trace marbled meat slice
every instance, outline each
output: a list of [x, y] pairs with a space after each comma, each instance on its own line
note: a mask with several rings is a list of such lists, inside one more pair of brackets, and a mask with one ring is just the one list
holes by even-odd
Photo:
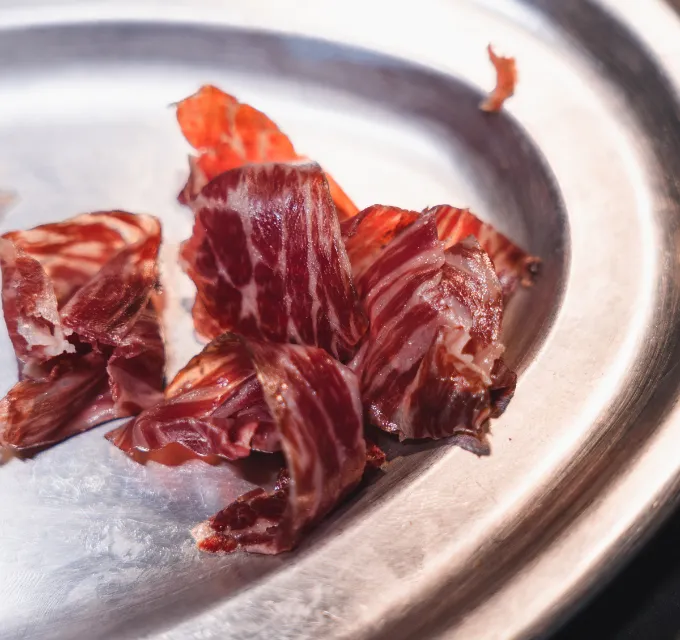
[[461, 241], [471, 235], [475, 237], [484, 251], [488, 254], [498, 275], [506, 300], [515, 291], [518, 285], [532, 286], [540, 267], [540, 260], [536, 257], [528, 254], [489, 224], [483, 222], [467, 209], [461, 209], [446, 205], [439, 205], [425, 210], [434, 212], [439, 236], [447, 248]]
[[185, 269], [196, 285], [197, 293], [194, 309], [194, 324], [199, 334], [210, 340], [223, 331], [233, 331], [253, 337], [322, 347], [344, 362], [350, 358], [366, 327], [366, 321], [353, 286], [350, 266], [324, 175], [317, 164], [296, 164], [247, 165], [224, 173], [205, 186], [192, 205], [196, 214], [192, 237], [183, 244], [180, 255]]
[[15, 384], [0, 402], [0, 447], [24, 455], [33, 454], [49, 446], [104, 422], [126, 415], [119, 412], [113, 401], [107, 379], [106, 357], [91, 352], [81, 356], [69, 355], [59, 356], [53, 359], [48, 373], [40, 378], [26, 378]]
[[2, 269], [2, 306], [8, 333], [18, 361], [20, 373], [27, 369], [40, 368], [44, 362], [63, 353], [75, 353], [75, 347], [68, 339], [71, 331], [63, 326], [58, 309], [58, 301], [53, 282], [38, 261], [8, 239], [0, 237], [0, 265]]
[[162, 396], [164, 350], [157, 313], [151, 302], [151, 295], [157, 281], [156, 262], [160, 240], [160, 226], [156, 218], [121, 212], [85, 214], [63, 222], [5, 234], [0, 241], [0, 262], [3, 274], [3, 311], [18, 361], [20, 381], [12, 388], [0, 405], [0, 446], [25, 456], [107, 420], [131, 415], [159, 401]]
[[98, 272], [77, 290], [61, 310], [62, 323], [82, 340], [95, 345], [106, 344], [116, 346], [124, 342], [140, 317], [145, 311], [158, 281], [157, 263], [161, 239], [160, 226], [157, 220], [147, 217], [154, 223], [148, 234], [133, 244], [124, 247], [104, 264]]
[[[475, 237], [485, 252], [489, 255], [502, 285], [504, 296], [507, 301], [518, 285], [531, 286], [540, 270], [540, 259], [528, 254], [489, 224], [483, 222], [468, 210], [446, 205], [438, 205], [424, 210], [421, 214], [434, 213], [438, 236], [447, 249], [471, 235]], [[342, 224], [342, 233], [347, 253], [351, 263], [355, 286], [359, 294], [363, 295], [364, 277], [384, 249], [398, 233], [419, 217], [419, 213], [390, 206], [374, 205], [362, 211], [358, 215]]]
[[[177, 118], [183, 134], [187, 140], [201, 155], [189, 158], [190, 173], [187, 183], [178, 197], [181, 203], [189, 204], [208, 182], [225, 171], [250, 163], [293, 162], [307, 160], [298, 154], [289, 139], [265, 114], [210, 85], [205, 85], [195, 94], [179, 102], [177, 106]], [[325, 174], [340, 219], [349, 218], [359, 210], [330, 175]]]
[[357, 292], [361, 296], [364, 289], [364, 279], [370, 271], [372, 264], [384, 249], [400, 231], [409, 226], [420, 216], [417, 212], [402, 209], [395, 207], [379, 205], [374, 205], [362, 211], [356, 216], [342, 223], [342, 234], [345, 246], [352, 270], [352, 274]]
[[125, 336], [118, 339], [107, 360], [107, 370], [110, 389], [114, 403], [118, 411], [117, 417], [125, 417], [138, 414], [145, 409], [155, 405], [162, 400], [165, 371], [165, 349], [160, 320], [155, 305], [150, 301]]
[[166, 390], [165, 397], [159, 404], [152, 406], [135, 418], [107, 435], [110, 441], [139, 462], [150, 460], [169, 465], [179, 464], [191, 458], [199, 458], [212, 463], [221, 460], [234, 460], [248, 456], [252, 449], [270, 451], [279, 450], [278, 434], [264, 398], [250, 355], [243, 342], [232, 334], [223, 334], [208, 345], [179, 372]]
[[2, 237], [39, 263], [53, 285], [60, 308], [114, 256], [126, 246], [134, 246], [148, 238], [158, 238], [160, 233], [158, 221], [151, 216], [137, 215], [121, 211], [110, 211], [83, 214], [61, 222], [41, 225], [31, 229], [5, 233]]
[[[29, 230], [8, 232], [0, 238], [0, 262], [3, 278], [2, 294], [4, 315], [16, 355], [22, 368], [27, 364], [39, 365], [60, 353], [74, 352], [74, 347], [68, 339], [75, 329], [88, 331], [90, 324], [102, 322], [101, 314], [90, 308], [81, 327], [75, 326], [74, 317], [64, 322], [64, 308], [75, 294], [87, 284], [91, 288], [94, 284], [117, 285], [107, 292], [121, 309], [134, 297], [120, 277], [116, 283], [109, 278], [95, 277], [122, 251], [127, 259], [137, 260], [136, 250], [145, 247], [157, 252], [160, 239], [159, 221], [150, 216], [139, 216], [124, 212], [114, 211], [80, 215], [62, 222], [42, 225]], [[123, 325], [121, 333], [134, 321], [134, 314], [118, 313], [114, 322]], [[141, 312], [146, 302], [142, 295], [141, 308], [136, 311]], [[117, 266], [124, 266], [119, 258]]]
[[[287, 465], [273, 491], [258, 489], [243, 496], [195, 529], [193, 533], [201, 550], [223, 554], [239, 549], [256, 553], [275, 554], [293, 548], [303, 533], [325, 516], [361, 479], [367, 460], [366, 445], [363, 435], [362, 410], [357, 380], [351, 371], [318, 348], [279, 344], [224, 334], [215, 340], [178, 375], [161, 405], [142, 414], [132, 425], [111, 434], [111, 440], [126, 449], [155, 447], [159, 444], [177, 442], [194, 453], [213, 453], [230, 458], [249, 454], [253, 433], [265, 419], [272, 425], [268, 428], [283, 451]], [[237, 428], [239, 413], [264, 399], [264, 404], [258, 408], [257, 422]]]
[[369, 331], [361, 348], [350, 366], [359, 375], [364, 405], [371, 421], [384, 430], [396, 434], [402, 439], [435, 438], [457, 435], [460, 444], [479, 453], [486, 448], [485, 436], [489, 418], [498, 416], [513, 394], [515, 379], [500, 360], [503, 349], [500, 339], [503, 299], [501, 287], [490, 260], [472, 237], [447, 249], [438, 237], [434, 212], [428, 212], [401, 231], [380, 251], [363, 280], [362, 293], [370, 321]]

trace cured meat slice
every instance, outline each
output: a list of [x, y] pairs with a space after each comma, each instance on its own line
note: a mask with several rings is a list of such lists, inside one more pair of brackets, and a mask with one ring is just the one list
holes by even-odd
[[361, 479], [366, 463], [366, 447], [363, 435], [362, 412], [357, 383], [353, 374], [323, 351], [314, 348], [249, 341], [248, 346], [266, 402], [277, 425], [288, 467], [271, 493], [260, 489], [247, 494], [193, 530], [199, 549], [212, 552], [231, 552], [238, 548], [252, 552], [273, 554], [292, 549], [302, 534], [327, 514]]
[[96, 274], [75, 292], [61, 311], [62, 323], [82, 340], [95, 344], [122, 345], [146, 308], [158, 280], [157, 261], [160, 244], [160, 226], [156, 226], [153, 233], [122, 249], [102, 266]]
[[517, 82], [517, 75], [516, 62], [514, 58], [498, 56], [494, 51], [490, 43], [487, 48], [489, 58], [495, 69], [497, 78], [495, 87], [488, 97], [483, 101], [480, 107], [483, 111], [492, 112], [499, 112], [506, 100], [514, 95], [515, 89]]
[[196, 214], [192, 237], [183, 244], [180, 254], [185, 269], [196, 285], [197, 295], [194, 307], [194, 324], [199, 334], [210, 340], [223, 331], [234, 331], [248, 336], [322, 347], [342, 361], [349, 359], [365, 330], [366, 322], [352, 283], [351, 270], [323, 172], [317, 164], [292, 165], [247, 165], [222, 174], [206, 186], [192, 205]]
[[371, 325], [364, 343], [350, 366], [359, 374], [364, 405], [372, 422], [384, 430], [399, 435], [400, 439], [435, 438], [459, 435], [459, 443], [480, 453], [485, 447], [485, 433], [489, 418], [498, 416], [513, 394], [515, 379], [500, 360], [503, 349], [500, 339], [503, 302], [501, 286], [489, 258], [472, 237], [445, 250], [438, 236], [435, 212], [429, 211], [399, 233], [380, 251], [362, 280], [362, 292]]
[[[467, 209], [460, 209], [445, 204], [425, 209], [422, 214], [434, 213], [439, 238], [447, 249], [471, 235], [475, 237], [485, 252], [489, 255], [500, 280], [506, 301], [519, 285], [531, 286], [540, 268], [540, 260], [528, 254], [488, 224], [483, 222]], [[357, 291], [362, 295], [364, 287], [364, 276], [381, 253], [397, 234], [416, 220], [420, 214], [390, 206], [375, 205], [364, 210], [350, 220], [343, 223], [342, 232]]]
[[360, 296], [364, 289], [364, 278], [379, 255], [401, 230], [412, 224], [420, 215], [416, 212], [402, 209], [395, 207], [379, 205], [374, 205], [364, 210], [353, 218], [344, 222], [342, 226], [342, 233], [348, 257], [350, 261], [355, 285]]
[[158, 401], [162, 396], [164, 350], [157, 313], [149, 300], [157, 281], [156, 262], [160, 240], [160, 225], [155, 218], [120, 212], [84, 214], [64, 222], [6, 234], [0, 240], [0, 262], [3, 274], [3, 310], [20, 368], [20, 380], [0, 403], [0, 445], [22, 455], [27, 455], [105, 421], [131, 415]]
[[[177, 106], [177, 118], [185, 138], [201, 155], [189, 159], [190, 173], [187, 183], [178, 197], [181, 203], [189, 204], [208, 182], [223, 172], [251, 163], [292, 162], [307, 160], [304, 156], [298, 155], [289, 139], [265, 114], [210, 85], [205, 85], [195, 94], [179, 102]], [[357, 213], [358, 209], [331, 176], [326, 174], [331, 193], [340, 219], [349, 218]]]
[[97, 273], [114, 256], [126, 246], [134, 246], [150, 237], [160, 241], [160, 227], [158, 221], [152, 216], [134, 214], [121, 211], [112, 211], [83, 214], [61, 222], [42, 225], [29, 230], [13, 231], [1, 236], [40, 264], [53, 286], [59, 307], [63, 307], [70, 297]]
[[[108, 295], [116, 298], [119, 308], [113, 322], [118, 324], [118, 333], [123, 334], [134, 323], [135, 313], [124, 314], [126, 301], [138, 300], [136, 313], [142, 312], [151, 290], [133, 292], [126, 279], [114, 271], [137, 259], [139, 250], [146, 249], [147, 253], [157, 253], [160, 242], [160, 227], [156, 218], [115, 211], [80, 215], [64, 222], [42, 225], [30, 230], [8, 232], [0, 240], [0, 264], [3, 276], [2, 300], [4, 316], [20, 367], [30, 362], [37, 366], [60, 353], [75, 352], [68, 338], [74, 330], [90, 334], [90, 324], [102, 322], [107, 309], [98, 310], [92, 305], [84, 310], [84, 322], [77, 326], [77, 317], [72, 317], [76, 304], [71, 302], [65, 321], [62, 309], [87, 282], [89, 292], [95, 285], [108, 290]], [[147, 269], [147, 285], [155, 283], [155, 257], [153, 269]], [[126, 275], [131, 280], [138, 275], [128, 268]], [[115, 257], [117, 261], [107, 269], [102, 268]], [[87, 301], [82, 291], [79, 300]], [[113, 281], [107, 274], [117, 278]]]
[[397, 410], [400, 438], [440, 438], [455, 435], [461, 444], [479, 453], [487, 449], [485, 437], [489, 418], [499, 416], [514, 392], [516, 378], [500, 361], [504, 348], [500, 341], [502, 314], [502, 292], [489, 258], [473, 238], [469, 238], [447, 250], [440, 284], [431, 302], [440, 310], [440, 317], [444, 319], [419, 366], [415, 377], [404, 393]]
[[113, 349], [107, 363], [107, 371], [110, 389], [117, 412], [117, 417], [136, 415], [148, 407], [152, 407], [162, 400], [165, 368], [165, 350], [159, 316], [151, 301], [139, 316], [130, 330]]
[[119, 417], [107, 383], [106, 359], [98, 354], [90, 353], [84, 356], [67, 355], [56, 358], [46, 376], [38, 379], [27, 378], [18, 382], [0, 402], [0, 446], [19, 454], [29, 455], [103, 422]]
[[63, 327], [58, 310], [58, 302], [53, 283], [38, 261], [27, 254], [8, 239], [2, 238], [0, 242], [0, 265], [2, 269], [2, 293], [3, 311], [8, 331], [21, 371], [32, 365], [39, 367], [42, 363], [62, 353], [75, 352], [75, 346], [68, 341], [69, 329]]
[[193, 457], [214, 463], [221, 459], [232, 460], [247, 457], [252, 449], [270, 451], [280, 449], [272, 418], [265, 403], [250, 355], [244, 343], [234, 335], [224, 334], [212, 342], [179, 372], [166, 390], [163, 401], [149, 408], [135, 419], [108, 434], [107, 439], [141, 463], [151, 460], [165, 464], [179, 464]]
[[461, 209], [446, 205], [439, 205], [425, 210], [434, 212], [439, 236], [447, 249], [471, 235], [475, 237], [482, 248], [491, 259], [500, 281], [506, 299], [515, 291], [518, 285], [532, 286], [540, 268], [540, 261], [537, 257], [529, 255], [491, 225], [483, 222], [467, 209]]
[[[153, 456], [175, 445], [201, 457], [217, 456], [230, 459], [246, 456], [254, 445], [253, 435], [263, 426], [283, 450], [287, 465], [272, 493], [259, 488], [245, 495], [196, 528], [193, 533], [200, 549], [212, 552], [230, 552], [240, 548], [246, 551], [273, 554], [291, 549], [303, 533], [331, 510], [361, 479], [367, 460], [366, 444], [363, 435], [362, 410], [357, 381], [353, 373], [321, 349], [273, 343], [224, 334], [213, 341], [180, 372], [168, 389], [165, 401], [140, 415], [135, 421], [108, 435], [111, 440], [129, 453], [144, 452]], [[164, 462], [178, 462], [176, 447], [171, 457], [160, 458]], [[244, 411], [249, 415], [238, 424]]]
[[88, 347], [79, 346], [80, 353], [71, 353], [58, 356], [44, 364], [42, 375], [22, 378], [0, 402], [0, 446], [20, 455], [31, 455], [53, 444], [103, 423], [135, 414], [161, 400], [165, 359], [160, 327], [154, 310], [150, 307], [142, 315], [121, 345], [104, 353], [87, 351]]

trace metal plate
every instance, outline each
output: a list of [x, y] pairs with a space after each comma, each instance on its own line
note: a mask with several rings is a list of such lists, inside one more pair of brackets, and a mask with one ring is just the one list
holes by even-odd
[[[218, 558], [197, 554], [187, 530], [242, 491], [253, 480], [245, 469], [194, 464], [177, 469], [136, 466], [102, 439], [104, 427], [68, 441], [26, 463], [12, 461], [0, 468], [0, 638], [240, 638], [519, 638], [543, 632], [576, 600], [601, 581], [670, 507], [678, 484], [680, 308], [680, 106], [680, 22], [669, 6], [656, 1], [421, 1], [397, 11], [393, 3], [368, 0], [305, 3], [285, 0], [60, 2], [0, 0], [0, 183], [21, 196], [2, 223], [2, 229], [26, 227], [93, 209], [120, 208], [155, 213], [165, 221], [165, 277], [173, 296], [169, 334], [174, 369], [195, 347], [184, 307], [192, 289], [172, 261], [177, 244], [191, 229], [187, 214], [173, 200], [186, 172], [184, 145], [168, 105], [209, 81], [266, 110], [304, 151], [324, 164], [361, 206], [380, 201], [415, 208], [446, 201], [471, 207], [544, 259], [545, 270], [537, 287], [513, 300], [505, 328], [512, 363], [522, 372], [517, 394], [507, 413], [494, 424], [493, 455], [482, 459], [444, 445], [402, 448], [387, 474], [365, 489], [309, 537], [298, 551], [273, 558], [242, 555]], [[483, 50], [489, 40], [518, 57], [521, 80], [518, 94], [497, 118], [480, 113], [475, 106], [494, 80]], [[14, 360], [5, 333], [0, 346], [1, 392], [14, 381]]]

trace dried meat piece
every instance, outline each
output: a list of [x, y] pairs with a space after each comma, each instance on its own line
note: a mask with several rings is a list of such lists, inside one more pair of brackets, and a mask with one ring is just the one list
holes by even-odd
[[370, 440], [366, 439], [366, 469], [385, 469], [387, 465], [387, 457], [384, 451], [376, 444]]
[[85, 214], [63, 222], [5, 234], [0, 241], [0, 262], [3, 274], [3, 311], [20, 367], [20, 380], [1, 403], [0, 446], [22, 455], [27, 455], [102, 422], [131, 415], [162, 398], [164, 350], [159, 321], [150, 299], [157, 280], [156, 263], [160, 239], [160, 226], [156, 218], [121, 212]]
[[192, 237], [183, 244], [180, 254], [185, 269], [196, 285], [197, 295], [194, 310], [194, 324], [199, 334], [211, 340], [223, 331], [235, 331], [247, 336], [322, 347], [343, 361], [350, 358], [366, 327], [366, 321], [352, 284], [351, 270], [323, 173], [317, 164], [292, 165], [247, 165], [222, 174], [206, 186], [192, 205], [196, 214]]
[[540, 269], [540, 259], [527, 253], [498, 231], [491, 225], [483, 222], [467, 209], [461, 209], [446, 205], [439, 205], [425, 210], [425, 213], [434, 211], [439, 237], [448, 248], [473, 235], [490, 258], [501, 283], [506, 301], [520, 284], [524, 286], [532, 286]]
[[489, 58], [495, 69], [497, 78], [495, 87], [488, 97], [480, 104], [480, 109], [487, 112], [496, 112], [500, 111], [505, 101], [514, 95], [517, 79], [516, 60], [512, 57], [507, 57], [499, 56], [495, 53], [490, 43], [487, 48]]
[[[190, 174], [187, 183], [178, 197], [181, 203], [188, 204], [197, 196], [206, 184], [223, 172], [251, 163], [294, 162], [307, 160], [302, 156], [298, 155], [289, 139], [265, 114], [210, 85], [205, 85], [195, 94], [179, 102], [177, 106], [177, 120], [186, 139], [201, 155], [189, 158]], [[326, 174], [332, 196], [340, 219], [349, 218], [357, 213], [358, 209], [331, 176]]]
[[[110, 434], [110, 439], [129, 453], [144, 451], [153, 456], [164, 451], [161, 462], [178, 463], [179, 448], [201, 457], [216, 456], [231, 459], [248, 455], [254, 442], [253, 435], [264, 424], [285, 455], [287, 466], [272, 493], [260, 488], [243, 496], [193, 530], [200, 550], [227, 554], [239, 548], [250, 552], [274, 554], [293, 548], [303, 533], [325, 516], [361, 479], [367, 460], [366, 444], [363, 436], [362, 409], [356, 377], [345, 367], [319, 348], [279, 344], [243, 338], [234, 334], [224, 334], [212, 342], [181, 371], [168, 389], [166, 400], [157, 407], [148, 410], [127, 426]], [[244, 410], [250, 415], [238, 425]]]
[[503, 303], [502, 289], [489, 258], [472, 237], [447, 249], [439, 239], [435, 213], [430, 210], [402, 230], [378, 253], [362, 281], [362, 293], [370, 321], [370, 327], [363, 345], [350, 366], [359, 375], [364, 405], [372, 422], [384, 430], [396, 434], [402, 439], [437, 438], [458, 435], [460, 443], [479, 452], [484, 448], [488, 418], [498, 416], [514, 390], [514, 379], [499, 362], [503, 349], [500, 339]]
[[56, 357], [47, 376], [37, 379], [26, 378], [17, 383], [0, 402], [0, 447], [20, 455], [31, 455], [49, 446], [104, 422], [120, 417], [111, 396], [107, 380], [106, 358], [99, 354], [89, 353], [83, 356], [73, 354]]
[[108, 359], [107, 366], [109, 385], [113, 401], [117, 409], [117, 417], [124, 417], [138, 414], [146, 408], [154, 406], [163, 399], [163, 392], [165, 369], [165, 349], [160, 320], [153, 304], [149, 303], [136, 320], [129, 332], [119, 340]]
[[[527, 253], [489, 224], [483, 222], [468, 210], [445, 205], [438, 205], [424, 210], [422, 214], [434, 213], [438, 236], [446, 249], [473, 235], [492, 261], [501, 283], [506, 301], [519, 285], [532, 286], [540, 268], [540, 259]], [[362, 295], [364, 275], [369, 272], [373, 263], [388, 244], [405, 228], [414, 222], [421, 214], [395, 207], [380, 205], [374, 205], [364, 210], [352, 219], [342, 223], [342, 232], [357, 291]]]
[[123, 248], [103, 265], [99, 271], [76, 291], [61, 310], [62, 323], [81, 339], [93, 344], [119, 345], [124, 341], [146, 308], [158, 280], [157, 262], [161, 239], [160, 226], [157, 220], [150, 218], [153, 222], [143, 238]]
[[364, 276], [369, 272], [373, 263], [384, 249], [394, 238], [401, 231], [412, 224], [420, 215], [416, 212], [402, 209], [395, 207], [380, 205], [374, 205], [362, 211], [358, 215], [342, 224], [342, 233], [348, 257], [351, 264], [353, 278], [357, 292], [361, 295], [363, 291]]
[[137, 245], [149, 237], [160, 239], [160, 225], [153, 216], [137, 215], [121, 211], [111, 211], [82, 214], [61, 222], [41, 225], [31, 229], [5, 233], [2, 237], [39, 263], [53, 285], [60, 309], [68, 302], [71, 296], [94, 276], [112, 258], [125, 247]]
[[46, 361], [60, 354], [75, 352], [75, 346], [68, 341], [71, 331], [63, 326], [58, 309], [58, 302], [53, 283], [39, 262], [6, 238], [0, 238], [0, 265], [2, 269], [2, 295], [3, 311], [9, 335], [19, 364], [20, 372], [28, 368], [39, 368]]
[[440, 283], [432, 300], [443, 320], [426, 354], [420, 363], [415, 377], [402, 396], [397, 412], [400, 438], [440, 438], [455, 435], [459, 443], [479, 454], [488, 450], [486, 436], [489, 418], [500, 415], [514, 393], [515, 379], [501, 360], [504, 348], [500, 341], [502, 314], [502, 291], [490, 260], [472, 236], [447, 250]]
[[212, 342], [179, 372], [166, 390], [164, 399], [125, 425], [106, 435], [109, 440], [139, 462], [150, 460], [170, 465], [179, 464], [191, 458], [199, 458], [211, 463], [248, 457], [252, 449], [274, 451], [280, 448], [272, 418], [266, 406], [250, 355], [242, 341], [234, 335], [224, 334]]

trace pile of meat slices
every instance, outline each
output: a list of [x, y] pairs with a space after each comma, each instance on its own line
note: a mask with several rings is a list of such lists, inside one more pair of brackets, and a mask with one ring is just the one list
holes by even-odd
[[164, 345], [161, 330], [157, 264], [162, 225], [153, 217], [116, 211], [81, 215], [63, 222], [5, 234], [0, 241], [3, 311], [20, 370], [20, 380], [0, 403], [0, 446], [19, 455], [28, 455], [114, 418], [134, 417], [105, 437], [136, 460], [173, 465], [195, 457], [212, 463], [242, 459], [256, 452], [279, 455], [285, 461], [273, 490], [259, 489], [248, 493], [193, 530], [200, 549], [214, 552], [247, 551], [273, 554], [293, 548], [303, 534], [358, 485], [367, 468], [384, 464], [383, 452], [364, 438], [367, 423], [403, 439], [448, 438], [477, 453], [485, 452], [489, 420], [501, 414], [513, 394], [517, 376], [505, 366], [500, 336], [504, 305], [518, 285], [529, 285], [539, 262], [468, 211], [444, 205], [418, 212], [377, 205], [360, 211], [324, 169], [298, 154], [286, 136], [264, 114], [209, 85], [178, 104], [178, 119], [186, 139], [196, 150], [187, 184], [178, 197], [195, 212], [193, 233], [180, 249], [181, 264], [196, 285], [193, 324], [207, 345], [164, 387]]

